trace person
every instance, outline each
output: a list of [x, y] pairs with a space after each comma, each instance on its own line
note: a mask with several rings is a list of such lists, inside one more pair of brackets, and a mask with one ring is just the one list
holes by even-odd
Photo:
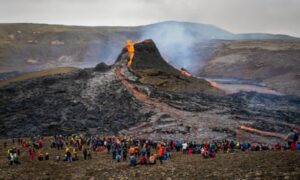
[[38, 151], [38, 160], [41, 161], [44, 159], [43, 156], [41, 148], [39, 148]]
[[89, 160], [93, 159], [92, 158], [91, 150], [89, 149], [87, 149], [87, 159]]
[[165, 152], [165, 149], [163, 145], [161, 144], [159, 147], [158, 151], [159, 161], [160, 159], [160, 164], [163, 164], [163, 160]]
[[294, 150], [295, 148], [295, 143], [296, 145], [295, 141], [297, 139], [298, 141], [298, 137], [295, 137], [298, 135], [296, 133], [292, 128], [289, 134], [288, 134], [286, 138], [288, 145], [289, 149]]
[[86, 149], [84, 146], [83, 151], [84, 160], [87, 160], [87, 156], [88, 154], [87, 147]]
[[120, 162], [121, 161], [121, 157], [120, 153], [117, 152], [116, 157], [117, 162]]
[[192, 155], [193, 153], [193, 149], [190, 147], [187, 152], [189, 154], [187, 155]]
[[20, 164], [19, 160], [18, 159], [17, 150], [14, 146], [13, 148], [8, 150], [8, 156], [9, 164], [12, 165], [15, 163], [16, 164]]
[[146, 164], [147, 163], [146, 154], [142, 154], [140, 158], [138, 163], [142, 165]]
[[146, 147], [146, 150], [147, 158], [149, 158], [151, 154], [151, 148], [148, 144]]
[[127, 149], [128, 148], [124, 147], [122, 153], [123, 151], [123, 161], [126, 161], [127, 157]]
[[204, 158], [208, 158], [209, 156], [208, 150], [204, 147], [202, 147], [201, 152], [202, 157]]
[[66, 155], [66, 161], [71, 162], [72, 162], [72, 155], [70, 151], [70, 148], [68, 147], [67, 146], [65, 151]]
[[151, 165], [156, 164], [156, 159], [154, 155], [152, 153], [151, 156], [149, 158], [149, 164]]
[[182, 149], [184, 154], [188, 153], [187, 152], [187, 149], [188, 145], [185, 141], [182, 145]]
[[49, 159], [49, 153], [45, 153], [45, 158], [44, 158], [47, 162]]
[[137, 164], [137, 160], [134, 154], [131, 154], [130, 159], [130, 166], [136, 166]]
[[182, 146], [181, 142], [178, 140], [177, 140], [175, 144], [175, 148], [177, 152], [179, 152]]
[[78, 160], [77, 153], [77, 149], [74, 147], [72, 151], [72, 161], [77, 161]]
[[35, 156], [34, 150], [32, 146], [29, 146], [29, 154], [31, 162], [33, 159], [34, 161], [34, 154]]
[[299, 139], [299, 135], [296, 129], [294, 129], [293, 132], [294, 132], [294, 136], [293, 140], [291, 144], [291, 150], [297, 150], [297, 142]]

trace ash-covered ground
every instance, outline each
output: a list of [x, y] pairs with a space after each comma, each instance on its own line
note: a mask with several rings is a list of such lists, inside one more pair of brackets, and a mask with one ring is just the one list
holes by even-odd
[[[36, 134], [49, 135], [56, 133], [63, 133], [86, 132], [92, 134], [126, 134], [154, 139], [181, 139], [201, 141], [215, 139], [237, 139], [250, 141], [275, 143], [282, 140], [283, 136], [293, 128], [300, 130], [300, 98], [295, 96], [282, 96], [252, 92], [243, 92], [227, 95], [221, 90], [214, 87], [204, 79], [187, 76], [167, 63], [161, 56], [153, 41], [146, 40], [133, 46], [135, 50], [132, 65], [127, 65], [129, 55], [126, 48], [122, 50], [115, 64], [111, 66], [100, 64], [93, 69], [84, 69], [73, 73], [49, 76], [13, 83], [0, 89], [0, 133], [2, 137], [29, 136]], [[252, 128], [256, 130], [255, 134], [242, 127]]]

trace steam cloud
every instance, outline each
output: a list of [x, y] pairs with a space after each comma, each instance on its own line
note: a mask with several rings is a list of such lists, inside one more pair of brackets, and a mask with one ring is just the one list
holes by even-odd
[[168, 62], [178, 67], [183, 67], [187, 69], [191, 69], [193, 57], [192, 54], [192, 50], [196, 42], [195, 37], [188, 31], [184, 25], [176, 23], [163, 23], [165, 24], [160, 24], [153, 27], [147, 28], [147, 27], [143, 29], [142, 38], [145, 39], [153, 39], [162, 55]]

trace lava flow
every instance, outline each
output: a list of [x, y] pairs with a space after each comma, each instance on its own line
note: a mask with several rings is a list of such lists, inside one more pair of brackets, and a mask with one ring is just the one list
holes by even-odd
[[132, 64], [134, 55], [134, 44], [131, 40], [127, 40], [127, 45], [126, 43], [127, 50], [129, 54], [129, 60], [127, 64], [128, 67]]
[[211, 85], [213, 87], [217, 89], [222, 90], [219, 84], [213, 81], [206, 79], [206, 81], [208, 81]]
[[187, 71], [186, 69], [182, 68], [180, 70], [181, 74], [186, 75], [184, 76], [192, 77], [192, 74]]
[[260, 135], [265, 136], [277, 137], [283, 139], [285, 139], [285, 135], [279, 133], [271, 132], [264, 131], [250, 127], [243, 125], [242, 126], [241, 124], [240, 129], [246, 131], [253, 133], [256, 133]]
[[119, 66], [116, 66], [115, 71], [115, 73], [119, 80], [131, 91], [135, 98], [142, 102], [151, 106], [153, 106], [159, 109], [160, 111], [165, 112], [176, 118], [181, 119], [183, 118], [181, 111], [177, 110], [178, 109], [173, 108], [166, 104], [158, 100], [154, 100], [150, 99], [147, 95], [142, 92], [135, 86], [125, 79], [124, 75], [122, 74], [121, 69]]

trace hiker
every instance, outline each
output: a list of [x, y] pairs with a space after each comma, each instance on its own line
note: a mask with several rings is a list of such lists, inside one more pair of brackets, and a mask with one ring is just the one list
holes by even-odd
[[66, 157], [66, 161], [71, 162], [72, 162], [72, 155], [70, 151], [71, 151], [69, 147], [66, 147], [65, 152]]
[[107, 150], [108, 155], [110, 152], [111, 146], [111, 142], [109, 141], [105, 141], [106, 146]]
[[116, 156], [117, 163], [118, 162], [122, 161], [121, 160], [121, 156], [120, 151], [117, 151]]
[[91, 150], [89, 149], [87, 149], [87, 159], [89, 160], [93, 159], [92, 158]]
[[186, 154], [187, 152], [188, 145], [185, 141], [182, 145], [183, 154]]
[[83, 152], [84, 160], [87, 160], [87, 154], [88, 156], [87, 148], [85, 147], [83, 147]]
[[111, 149], [112, 155], [112, 159], [115, 159], [116, 155], [116, 149], [115, 144], [112, 144]]
[[292, 150], [296, 150], [296, 143], [298, 139], [299, 136], [297, 132], [296, 131], [296, 130], [291, 129], [291, 131], [288, 135], [286, 139], [288, 144], [288, 148]]
[[144, 154], [142, 154], [140, 158], [138, 163], [142, 165], [148, 164], [147, 163], [146, 155]]
[[38, 160], [41, 161], [44, 159], [43, 156], [41, 148], [39, 149], [38, 150]]
[[147, 158], [149, 158], [151, 154], [151, 148], [148, 144], [146, 147], [146, 150]]
[[137, 160], [134, 154], [131, 154], [130, 159], [130, 166], [136, 166], [137, 164]]
[[18, 160], [17, 150], [14, 146], [13, 148], [8, 150], [8, 156], [9, 164], [12, 165], [15, 163], [16, 164], [20, 164], [20, 162]]
[[7, 147], [7, 142], [5, 140], [3, 143], [3, 148], [6, 149]]
[[182, 145], [180, 141], [178, 139], [175, 144], [175, 148], [178, 153], [182, 147]]
[[126, 161], [127, 157], [127, 148], [125, 147], [123, 147], [123, 152], [122, 150], [123, 154], [123, 161]]
[[151, 156], [149, 158], [149, 164], [151, 165], [156, 164], [156, 159], [154, 155], [152, 153]]
[[275, 150], [276, 150], [280, 151], [282, 148], [280, 144], [278, 142], [275, 146]]
[[72, 151], [72, 161], [77, 161], [78, 159], [77, 153], [77, 149], [74, 147]]
[[45, 156], [44, 158], [47, 162], [49, 159], [49, 153], [45, 153]]
[[190, 147], [189, 146], [187, 153], [188, 155], [192, 155], [193, 153], [193, 149]]
[[159, 147], [158, 151], [158, 155], [160, 162], [160, 164], [163, 164], [163, 160], [165, 152], [165, 147], [161, 144]]
[[201, 152], [202, 157], [204, 158], [208, 158], [209, 156], [208, 150], [204, 147], [202, 147]]
[[34, 150], [32, 146], [29, 146], [29, 154], [31, 162], [33, 159], [34, 161], [34, 157], [35, 153]]

